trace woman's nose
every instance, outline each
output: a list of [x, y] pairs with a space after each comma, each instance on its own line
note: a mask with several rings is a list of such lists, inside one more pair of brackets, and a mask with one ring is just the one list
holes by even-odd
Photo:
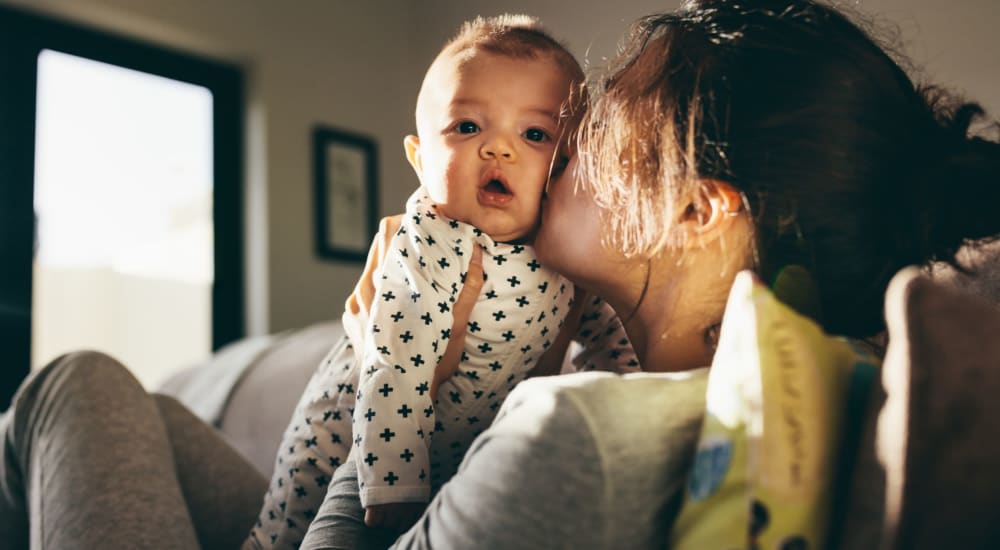
[[497, 159], [507, 161], [516, 161], [516, 153], [513, 146], [506, 140], [500, 137], [495, 137], [484, 142], [480, 149], [480, 155], [483, 160]]

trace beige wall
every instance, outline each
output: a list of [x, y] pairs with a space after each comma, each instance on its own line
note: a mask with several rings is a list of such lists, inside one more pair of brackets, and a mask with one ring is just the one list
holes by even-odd
[[[838, 4], [848, 7], [883, 31], [881, 35], [891, 38], [898, 33], [898, 42], [906, 56], [913, 61], [918, 75], [966, 93], [996, 116], [1000, 116], [1000, 7], [998, 0], [957, 0], [951, 3], [935, 0], [839, 0]], [[491, 15], [506, 12], [524, 12], [540, 17], [552, 33], [567, 43], [576, 56], [598, 70], [606, 58], [614, 54], [616, 45], [632, 21], [646, 14], [673, 9], [680, 5], [680, 0], [633, 0], [623, 1], [589, 0], [572, 2], [525, 0], [421, 0], [422, 9], [416, 14], [423, 39], [412, 46], [417, 64], [428, 63], [433, 57], [438, 46], [465, 20], [478, 14]]]
[[[381, 212], [397, 212], [415, 181], [401, 155], [401, 137], [412, 129], [412, 104], [424, 69], [442, 43], [465, 18], [507, 11], [533, 13], [592, 67], [601, 67], [630, 22], [642, 14], [675, 7], [680, 2], [582, 0], [571, 2], [551, 0], [423, 0], [417, 1], [279, 0], [0, 0], [235, 63], [246, 69], [248, 89], [248, 304], [250, 333], [283, 329], [337, 316], [361, 266], [320, 261], [313, 256], [309, 130], [314, 123], [321, 122], [373, 135], [380, 143]], [[899, 27], [905, 49], [931, 78], [957, 86], [1000, 115], [1000, 41], [993, 32], [1000, 24], [996, 0], [965, 0], [949, 3], [932, 0], [860, 0], [859, 7]]]
[[618, 43], [632, 21], [646, 14], [677, 8], [680, 0], [630, 0], [626, 2], [591, 0], [573, 2], [525, 0], [486, 1], [482, 0], [423, 0], [415, 16], [422, 40], [411, 45], [415, 68], [423, 70], [435, 56], [439, 47], [456, 31], [462, 22], [478, 15], [490, 16], [505, 13], [524, 13], [539, 17], [554, 36], [565, 43], [585, 66], [600, 68], [605, 60], [614, 54]]

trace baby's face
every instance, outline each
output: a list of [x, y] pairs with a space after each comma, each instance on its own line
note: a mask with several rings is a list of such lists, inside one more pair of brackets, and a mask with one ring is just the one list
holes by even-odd
[[550, 172], [559, 131], [559, 113], [571, 87], [571, 79], [546, 54], [534, 59], [518, 59], [477, 51], [460, 64], [454, 59], [438, 60], [425, 81], [417, 113], [419, 138], [408, 137], [408, 155], [430, 197], [446, 216], [476, 226], [497, 241], [510, 241], [529, 236], [537, 226], [543, 188]]

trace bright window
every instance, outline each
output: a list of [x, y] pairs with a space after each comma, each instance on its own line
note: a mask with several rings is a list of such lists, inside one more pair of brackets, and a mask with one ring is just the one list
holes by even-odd
[[130, 366], [146, 387], [154, 387], [172, 371], [205, 358], [211, 352], [212, 334], [213, 233], [212, 94], [207, 88], [49, 50], [43, 50], [38, 59], [35, 190], [38, 247], [34, 269], [32, 327], [32, 365], [36, 368], [67, 351], [81, 348], [100, 349]]

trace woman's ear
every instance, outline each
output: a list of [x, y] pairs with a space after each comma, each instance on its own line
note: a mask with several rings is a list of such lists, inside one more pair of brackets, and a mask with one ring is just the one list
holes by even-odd
[[686, 205], [681, 218], [681, 225], [686, 228], [686, 242], [704, 244], [725, 233], [731, 226], [743, 209], [743, 199], [741, 194], [731, 185], [723, 181], [707, 179], [700, 182], [699, 188], [690, 202]]
[[419, 178], [422, 177], [422, 161], [420, 153], [420, 148], [419, 137], [415, 135], [407, 135], [404, 139], [404, 146], [406, 157], [410, 164], [413, 168]]

